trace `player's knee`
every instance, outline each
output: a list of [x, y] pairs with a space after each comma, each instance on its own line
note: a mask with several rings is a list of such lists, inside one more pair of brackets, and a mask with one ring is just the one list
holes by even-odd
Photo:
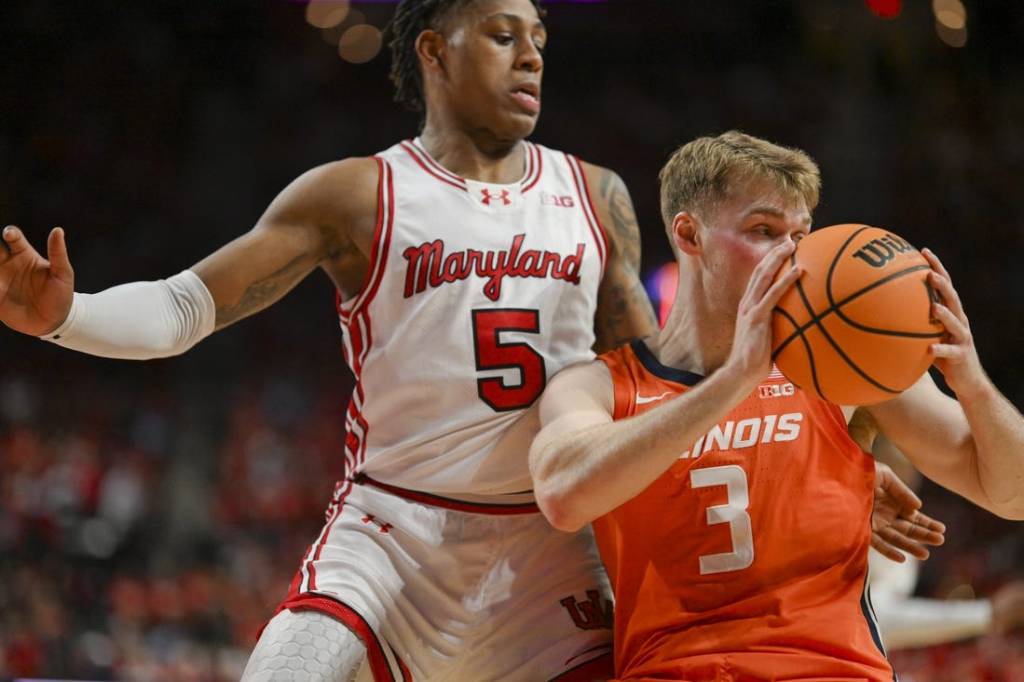
[[242, 682], [280, 682], [303, 679], [318, 682], [356, 682], [361, 679], [360, 672], [366, 660], [366, 649], [359, 637], [338, 620], [317, 611], [296, 611], [284, 610], [273, 618], [265, 628], [251, 655], [242, 677]]

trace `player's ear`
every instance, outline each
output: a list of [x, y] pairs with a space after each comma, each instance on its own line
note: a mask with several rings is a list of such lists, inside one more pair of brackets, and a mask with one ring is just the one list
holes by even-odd
[[694, 215], [686, 211], [682, 211], [674, 217], [671, 228], [671, 237], [677, 249], [684, 254], [693, 256], [699, 254], [701, 250], [701, 246], [698, 239], [698, 225]]
[[446, 43], [444, 35], [440, 32], [425, 28], [418, 36], [415, 43], [415, 50], [426, 78], [427, 72], [444, 72], [443, 60]]

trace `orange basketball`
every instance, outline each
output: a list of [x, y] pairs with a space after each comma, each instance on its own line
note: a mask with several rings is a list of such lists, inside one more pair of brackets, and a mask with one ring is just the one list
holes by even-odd
[[803, 267], [805, 274], [782, 298], [773, 313], [773, 360], [786, 377], [799, 387], [840, 405], [861, 405], [882, 402], [910, 387], [931, 365], [929, 347], [944, 335], [944, 329], [931, 315], [931, 303], [937, 296], [927, 279], [930, 267], [918, 250], [902, 238], [883, 229], [864, 225], [846, 224], [817, 229], [800, 241], [791, 261]]

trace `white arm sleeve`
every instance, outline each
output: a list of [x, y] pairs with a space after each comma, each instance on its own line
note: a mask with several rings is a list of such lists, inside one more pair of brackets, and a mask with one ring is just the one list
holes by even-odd
[[899, 649], [928, 646], [973, 638], [988, 633], [992, 618], [991, 605], [988, 600], [945, 600], [913, 598], [887, 600], [878, 594], [873, 594], [875, 610], [884, 644], [890, 649]]
[[871, 600], [885, 647], [892, 649], [920, 647], [972, 638], [986, 633], [991, 625], [992, 613], [990, 600], [942, 600], [911, 597], [917, 580], [919, 563], [911, 557], [901, 564], [889, 560], [872, 550], [869, 555]]
[[96, 294], [74, 294], [73, 303], [67, 319], [57, 330], [42, 338], [67, 348], [102, 357], [141, 360], [174, 356], [184, 352], [214, 331], [216, 312], [212, 296], [200, 278], [188, 269], [166, 280], [123, 284]]

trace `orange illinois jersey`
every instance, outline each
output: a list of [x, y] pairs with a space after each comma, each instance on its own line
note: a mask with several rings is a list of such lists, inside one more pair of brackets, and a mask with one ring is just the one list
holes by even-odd
[[[756, 680], [895, 680], [875, 625], [866, 585], [874, 475], [874, 461], [851, 440], [840, 408], [797, 389], [776, 371], [707, 434], [693, 443], [679, 443], [680, 459], [640, 495], [592, 523], [614, 589], [616, 675], [623, 680], [751, 681]], [[662, 365], [641, 341], [600, 356], [610, 370], [615, 388], [615, 420], [641, 413], [690, 389], [702, 377]]]

